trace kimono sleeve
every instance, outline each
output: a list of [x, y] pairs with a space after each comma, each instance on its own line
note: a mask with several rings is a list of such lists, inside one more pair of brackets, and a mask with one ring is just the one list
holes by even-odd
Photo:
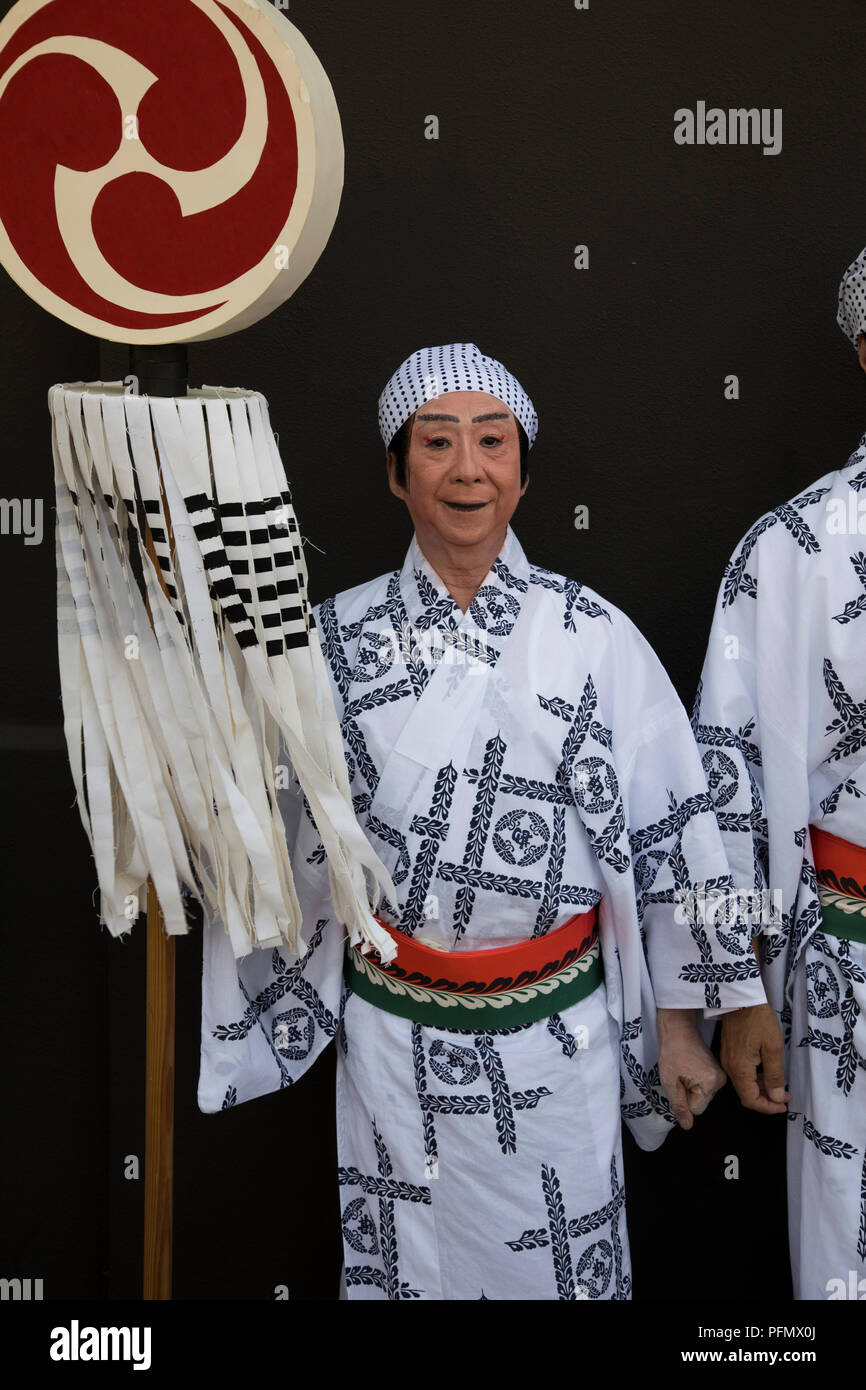
[[[791, 920], [799, 890], [809, 808], [807, 749], [809, 707], [805, 676], [809, 669], [809, 644], [815, 623], [810, 608], [812, 586], [804, 585], [797, 567], [797, 547], [779, 547], [771, 531], [749, 550], [745, 541], [733, 557], [719, 592], [692, 720], [733, 881], [746, 908], [751, 939], [779, 937]], [[741, 575], [740, 555], [748, 555], [750, 575]]]
[[[693, 714], [692, 723], [734, 882], [741, 891], [761, 895], [768, 887], [767, 830], [763, 759], [761, 754], [755, 661], [755, 604], [726, 610], [721, 592], [717, 603]], [[758, 922], [752, 935], [761, 930]]]
[[767, 1002], [743, 915], [730, 907], [732, 880], [700, 756], [687, 715], [661, 663], [640, 633], [630, 624], [622, 677], [617, 683], [617, 726], [624, 751], [623, 802], [630, 845], [635, 904], [656, 1004], [665, 1008], [738, 1008]]
[[[339, 1031], [345, 928], [336, 920], [323, 846], [281, 737], [279, 749], [280, 778], [277, 788], [277, 799], [291, 853], [292, 871], [302, 917], [306, 953], [298, 958], [282, 948], [258, 949], [236, 961], [223, 928], [206, 919], [203, 946], [202, 1012], [198, 1104], [203, 1112], [212, 1113], [291, 1085], [304, 1074]], [[314, 610], [318, 629], [324, 630], [324, 656], [338, 717], [343, 710], [348, 657], [341, 643], [333, 599]]]

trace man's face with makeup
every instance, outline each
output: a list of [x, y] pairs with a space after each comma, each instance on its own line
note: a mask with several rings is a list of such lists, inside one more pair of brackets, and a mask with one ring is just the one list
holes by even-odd
[[389, 472], [391, 490], [407, 503], [421, 545], [431, 530], [447, 545], [476, 546], [506, 529], [526, 485], [520, 486], [520, 447], [516, 419], [504, 403], [488, 393], [477, 391], [457, 391], [444, 394], [417, 408], [406, 461], [406, 491], [395, 483], [392, 463]]

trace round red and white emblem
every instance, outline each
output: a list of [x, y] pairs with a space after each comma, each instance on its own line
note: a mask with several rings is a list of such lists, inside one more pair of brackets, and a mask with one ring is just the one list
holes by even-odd
[[114, 341], [157, 344], [219, 337], [254, 323], [287, 299], [312, 269], [326, 244], [337, 215], [343, 180], [343, 140], [336, 101], [325, 71], [302, 35], [266, 0], [19, 0], [0, 23], [0, 259], [18, 284], [45, 309], [83, 331]]

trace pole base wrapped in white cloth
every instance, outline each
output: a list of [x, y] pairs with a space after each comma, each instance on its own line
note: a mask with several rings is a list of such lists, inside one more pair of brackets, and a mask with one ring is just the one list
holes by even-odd
[[[307, 594], [307, 573], [291, 497], [263, 397], [255, 392], [204, 387], [181, 399], [126, 395], [121, 382], [53, 386], [50, 391], [57, 504], [58, 639], [65, 731], [81, 817], [93, 851], [100, 888], [100, 919], [114, 936], [128, 931], [143, 906], [148, 875], [154, 882], [169, 935], [187, 932], [182, 886], [225, 925], [236, 957], [283, 942], [295, 953], [306, 949], [277, 788], [288, 773], [278, 759], [287, 752], [326, 850], [334, 907], [355, 941], [393, 957], [393, 942], [372, 915], [383, 892], [395, 896], [390, 876], [361, 830], [354, 814], [340, 730]], [[144, 544], [149, 529], [165, 588]]]

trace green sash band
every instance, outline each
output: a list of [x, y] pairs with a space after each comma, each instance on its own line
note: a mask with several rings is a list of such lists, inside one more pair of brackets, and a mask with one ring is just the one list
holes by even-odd
[[858, 897], [844, 893], [819, 881], [819, 897], [822, 913], [821, 931], [843, 939], [851, 940], [866, 944], [866, 903]]

